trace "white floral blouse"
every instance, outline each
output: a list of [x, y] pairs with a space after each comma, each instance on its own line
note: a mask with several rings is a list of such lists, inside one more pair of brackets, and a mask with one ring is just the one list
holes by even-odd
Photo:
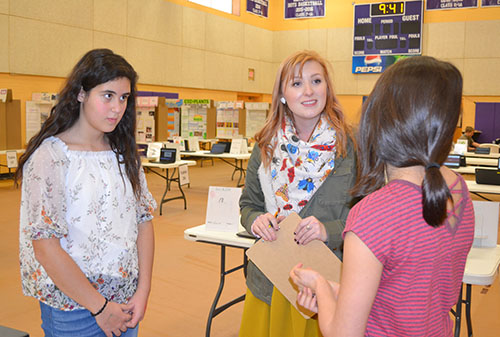
[[20, 259], [22, 286], [25, 295], [32, 296], [52, 307], [64, 310], [82, 309], [81, 306], [59, 290], [35, 258], [33, 249], [32, 240], [51, 238], [60, 238], [62, 248], [70, 255], [97, 290], [110, 300], [121, 303], [127, 302], [136, 291], [138, 279], [138, 259], [137, 248], [138, 224], [151, 220], [156, 203], [147, 188], [144, 172], [140, 170], [141, 194], [139, 201], [135, 197], [130, 182], [126, 177], [124, 165], [121, 166], [122, 178], [115, 153], [111, 151], [94, 152], [69, 150], [66, 144], [57, 137], [48, 137], [31, 156], [24, 166], [23, 176], [20, 222]]

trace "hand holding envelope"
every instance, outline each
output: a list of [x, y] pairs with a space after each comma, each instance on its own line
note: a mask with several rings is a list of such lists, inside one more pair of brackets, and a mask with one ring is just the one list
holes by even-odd
[[280, 230], [276, 232], [277, 238], [275, 241], [266, 241], [260, 240], [247, 251], [247, 255], [274, 285], [292, 304], [305, 318], [310, 318], [315, 313], [303, 308], [298, 308], [296, 300], [298, 290], [289, 276], [290, 270], [300, 262], [307, 268], [311, 268], [322, 274], [326, 279], [339, 282], [342, 263], [324, 243], [316, 239], [305, 245], [297, 245], [294, 240], [294, 231], [301, 219], [296, 213], [293, 213], [280, 223]]

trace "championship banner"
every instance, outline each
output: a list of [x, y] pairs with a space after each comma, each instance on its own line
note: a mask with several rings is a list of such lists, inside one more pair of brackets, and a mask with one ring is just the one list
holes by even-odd
[[471, 8], [477, 8], [478, 6], [478, 0], [427, 0], [426, 5], [426, 10], [437, 10], [450, 9]]
[[500, 6], [500, 0], [482, 0], [481, 5], [481, 7], [489, 7]]
[[325, 17], [325, 6], [326, 0], [285, 0], [284, 11], [285, 19], [297, 19], [304, 18]]
[[246, 11], [253, 14], [263, 17], [268, 18], [268, 14], [269, 2], [268, 0], [247, 0], [247, 7]]

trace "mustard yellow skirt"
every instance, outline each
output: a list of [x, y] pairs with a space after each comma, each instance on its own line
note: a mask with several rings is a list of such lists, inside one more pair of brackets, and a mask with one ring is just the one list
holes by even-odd
[[316, 318], [305, 319], [279, 291], [274, 287], [273, 292], [272, 300], [270, 306], [264, 302], [255, 297], [247, 287], [244, 309], [239, 333], [239, 337], [318, 337], [322, 336]]

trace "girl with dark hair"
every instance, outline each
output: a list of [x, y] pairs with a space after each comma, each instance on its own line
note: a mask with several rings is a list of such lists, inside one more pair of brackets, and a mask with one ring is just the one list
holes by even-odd
[[[267, 241], [276, 241], [276, 232], [279, 228], [279, 222], [292, 212], [298, 213], [303, 219], [296, 228], [295, 242], [304, 246], [314, 240], [321, 240], [341, 258], [341, 236], [350, 207], [351, 197], [349, 193], [355, 182], [356, 164], [350, 129], [345, 120], [342, 109], [335, 96], [327, 62], [314, 51], [301, 51], [293, 54], [283, 61], [278, 71], [274, 87], [271, 112], [263, 128], [256, 135], [257, 143], [248, 164], [245, 186], [240, 200], [241, 222], [247, 231]], [[248, 265], [246, 298], [240, 332], [240, 337], [293, 336], [319, 336], [317, 319], [306, 320], [274, 286], [250, 260]]]
[[26, 151], [20, 159], [15, 179], [22, 179], [22, 192], [20, 226], [20, 261], [23, 293], [38, 299], [40, 303], [43, 329], [46, 336], [137, 336], [137, 325], [144, 315], [150, 290], [154, 247], [152, 216], [156, 203], [149, 192], [136, 149], [135, 136], [135, 105], [137, 74], [124, 58], [107, 49], [96, 49], [86, 53], [73, 69], [50, 115], [39, 132], [30, 140]]
[[423, 56], [405, 59], [389, 67], [380, 77], [363, 107], [358, 136], [360, 168], [357, 182], [353, 191], [355, 196], [364, 197], [349, 213], [344, 234], [344, 259], [340, 285], [328, 281], [317, 272], [298, 265], [289, 274], [299, 288], [298, 304], [319, 313], [320, 328], [324, 336], [452, 336], [452, 323], [449, 312], [459, 297], [466, 259], [473, 240], [474, 228], [474, 212], [464, 179], [442, 165], [449, 153], [454, 132], [461, 112], [462, 78], [456, 67], [449, 63]]

